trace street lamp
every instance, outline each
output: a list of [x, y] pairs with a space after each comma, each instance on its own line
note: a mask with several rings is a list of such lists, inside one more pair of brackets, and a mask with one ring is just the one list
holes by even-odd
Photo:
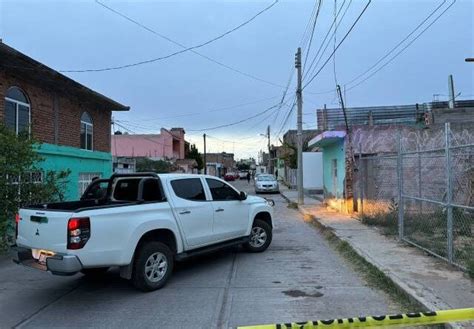
[[467, 58], [466, 57], [465, 62], [474, 62], [474, 58]]

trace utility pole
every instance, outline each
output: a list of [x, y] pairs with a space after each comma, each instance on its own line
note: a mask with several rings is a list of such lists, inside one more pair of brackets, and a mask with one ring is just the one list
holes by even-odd
[[203, 136], [204, 140], [204, 174], [207, 174], [207, 161], [206, 157], [207, 159], [206, 152], [206, 135], [204, 132]]
[[302, 150], [303, 146], [302, 125], [302, 109], [303, 105], [302, 94], [302, 82], [301, 59], [301, 49], [299, 46], [295, 58], [295, 66], [297, 70], [297, 88], [296, 92], [297, 100], [297, 177], [298, 199], [298, 204], [302, 205], [304, 204], [303, 183], [303, 157]]
[[449, 107], [450, 109], [454, 109], [455, 107], [455, 100], [454, 87], [453, 76], [451, 75], [450, 74], [448, 78], [449, 92]]
[[270, 125], [268, 125], [267, 128], [267, 137], [268, 143], [267, 141], [268, 155], [268, 171], [271, 175], [272, 171], [271, 161], [272, 162], [271, 156], [270, 139]]

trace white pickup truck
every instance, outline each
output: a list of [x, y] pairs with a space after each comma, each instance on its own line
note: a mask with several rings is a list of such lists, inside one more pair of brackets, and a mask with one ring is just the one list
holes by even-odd
[[224, 181], [213, 176], [173, 174], [138, 173], [134, 174], [114, 174], [108, 179], [98, 179], [90, 184], [79, 201], [33, 205], [20, 210], [17, 219], [17, 236], [14, 257], [14, 262], [60, 275], [70, 275], [81, 272], [87, 275], [96, 275], [104, 272], [113, 266], [119, 266], [121, 278], [131, 279], [136, 287], [144, 291], [150, 291], [163, 287], [172, 273], [174, 261], [226, 247], [241, 244], [249, 252], [262, 252], [271, 244], [273, 224], [273, 201], [240, 192]]

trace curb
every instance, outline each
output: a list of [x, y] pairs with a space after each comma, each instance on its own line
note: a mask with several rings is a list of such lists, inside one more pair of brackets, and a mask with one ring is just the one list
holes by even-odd
[[[318, 230], [328, 232], [340, 242], [346, 242], [352, 250], [354, 252], [360, 257], [372, 265], [385, 275], [386, 278], [390, 280], [396, 288], [412, 302], [420, 306], [425, 311], [436, 310], [440, 309], [441, 305], [436, 305], [422, 297], [415, 295], [406, 283], [395, 275], [394, 273], [384, 268], [368, 254], [351, 244], [351, 242], [339, 236], [333, 228], [323, 223], [313, 215], [303, 209], [298, 207], [296, 210], [300, 212], [304, 216], [312, 216], [312, 222]], [[451, 329], [462, 329], [470, 326], [469, 322], [466, 326], [450, 323], [446, 323], [443, 327]], [[293, 202], [281, 192], [282, 197], [289, 203]], [[451, 307], [443, 303], [441, 308], [445, 309], [450, 309]]]

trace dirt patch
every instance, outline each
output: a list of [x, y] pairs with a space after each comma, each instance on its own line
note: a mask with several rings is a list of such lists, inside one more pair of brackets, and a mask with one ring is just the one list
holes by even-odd
[[281, 291], [286, 295], [292, 297], [309, 297], [316, 298], [321, 297], [325, 294], [319, 292], [311, 293], [310, 294], [300, 290], [285, 290], [287, 291]]

